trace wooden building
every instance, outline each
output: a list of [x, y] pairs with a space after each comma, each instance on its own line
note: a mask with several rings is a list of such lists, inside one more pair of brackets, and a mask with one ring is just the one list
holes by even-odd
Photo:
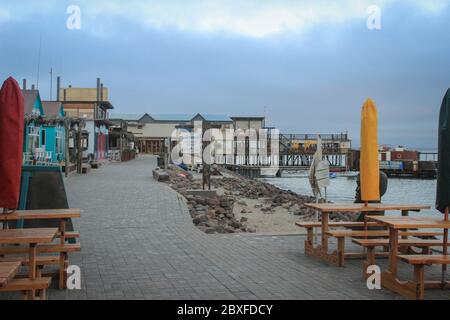
[[109, 120], [109, 111], [115, 108], [108, 100], [108, 89], [103, 87], [100, 83], [100, 78], [97, 81], [97, 88], [75, 88], [71, 87], [58, 89], [58, 100], [64, 104], [65, 112], [68, 117], [79, 118], [84, 119], [86, 124], [84, 129], [89, 133], [86, 150], [83, 155], [84, 158], [97, 161], [102, 161], [108, 159], [109, 143], [109, 128], [112, 124]]
[[29, 164], [60, 165], [65, 159], [65, 137], [66, 133], [64, 127], [64, 109], [62, 103], [52, 102], [42, 102], [38, 90], [29, 90], [23, 89], [22, 93], [24, 97], [25, 109], [24, 155], [24, 163]]
[[128, 130], [134, 134], [136, 141], [136, 146], [141, 154], [143, 153], [159, 155], [163, 152], [166, 139], [170, 138], [175, 130], [179, 127], [188, 127], [195, 121], [205, 121], [217, 126], [224, 128], [233, 128], [233, 122], [229, 117], [222, 115], [196, 114], [176, 114], [162, 115], [144, 113], [146, 114], [115, 114], [111, 115], [111, 118], [118, 119], [122, 119], [126, 121], [128, 125]]

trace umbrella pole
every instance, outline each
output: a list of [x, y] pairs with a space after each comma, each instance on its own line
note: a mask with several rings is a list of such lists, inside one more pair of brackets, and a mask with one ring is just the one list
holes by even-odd
[[[2, 227], [4, 230], [7, 229], [7, 222], [3, 222], [2, 225]], [[3, 208], [3, 213], [4, 215], [8, 214], [8, 210], [7, 208]]]
[[[318, 232], [317, 228], [314, 228], [314, 241], [316, 245], [318, 242], [317, 240], [318, 236]], [[315, 213], [315, 219], [318, 223], [319, 221], [319, 212], [316, 208]], [[316, 204], [318, 204], [319, 203], [318, 192], [316, 195]]]
[[[444, 229], [443, 249], [443, 254], [446, 255], [447, 255], [448, 249], [448, 229]], [[442, 268], [442, 288], [445, 289], [446, 285], [446, 277], [447, 265], [443, 265]], [[449, 219], [449, 207], [446, 207], [445, 212], [445, 219], [443, 220], [448, 221]]]

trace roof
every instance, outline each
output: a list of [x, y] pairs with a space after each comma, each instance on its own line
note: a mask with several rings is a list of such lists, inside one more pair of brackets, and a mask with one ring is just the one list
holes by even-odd
[[215, 122], [232, 122], [231, 118], [225, 115], [207, 114], [200, 114], [206, 121]]
[[39, 91], [37, 90], [22, 90], [22, 93], [24, 97], [24, 108], [25, 114], [32, 114], [34, 109], [35, 103], [39, 96]]
[[263, 116], [234, 116], [230, 118], [233, 120], [265, 120], [265, 117]]
[[196, 115], [190, 114], [148, 114], [156, 121], [183, 121], [188, 122], [192, 120], [195, 116]]
[[62, 103], [57, 101], [42, 101], [42, 105], [44, 110], [45, 115], [48, 117], [56, 117], [61, 116], [62, 107]]
[[125, 114], [115, 113], [111, 113], [110, 115], [110, 119], [119, 119], [127, 121], [139, 121], [143, 116], [143, 114]]
[[198, 117], [202, 117], [205, 121], [214, 122], [224, 122], [231, 123], [232, 121], [229, 117], [225, 115], [205, 114], [147, 114], [149, 113], [141, 114], [127, 114], [113, 113], [110, 115], [110, 119], [120, 119], [128, 121], [141, 121], [145, 116], [149, 117], [150, 121], [161, 122], [189, 122], [193, 120]]

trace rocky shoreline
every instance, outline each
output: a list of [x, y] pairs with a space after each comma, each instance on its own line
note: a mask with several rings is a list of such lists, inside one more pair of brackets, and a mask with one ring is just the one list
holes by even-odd
[[[200, 174], [187, 172], [173, 165], [166, 171], [160, 170], [154, 171], [154, 176], [164, 177], [160, 181], [166, 183], [185, 198], [193, 223], [201, 230], [209, 234], [223, 234], [228, 233], [272, 231], [298, 231], [294, 221], [316, 221], [316, 212], [312, 209], [308, 208], [303, 204], [314, 202], [314, 197], [300, 195], [290, 191], [283, 190], [272, 185], [261, 181], [244, 177], [221, 168], [218, 175], [210, 177], [212, 189], [216, 190], [216, 194], [208, 197], [192, 194], [192, 190], [202, 190], [202, 179]], [[331, 221], [354, 221], [354, 215], [340, 213], [330, 216]]]

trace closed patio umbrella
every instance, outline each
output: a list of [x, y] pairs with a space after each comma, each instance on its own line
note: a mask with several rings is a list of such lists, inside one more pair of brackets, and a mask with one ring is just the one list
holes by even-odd
[[380, 201], [379, 185], [380, 181], [379, 172], [378, 143], [378, 119], [377, 110], [374, 102], [370, 98], [363, 104], [361, 115], [361, 137], [360, 168], [361, 199], [366, 205], [370, 201]]
[[310, 167], [309, 176], [309, 180], [314, 196], [316, 197], [319, 195], [321, 195], [321, 191], [316, 177], [316, 171], [319, 164], [322, 160], [323, 156], [322, 151], [322, 141], [320, 136], [318, 136], [317, 143], [317, 149], [313, 157], [312, 163]]
[[0, 208], [3, 208], [5, 213], [9, 209], [16, 209], [19, 201], [21, 169], [22, 165], [22, 155], [24, 127], [24, 99], [17, 81], [10, 77], [4, 82], [0, 92], [0, 182], [1, 186], [0, 191]]
[[[444, 219], [448, 221], [450, 202], [450, 90], [449, 88], [445, 95], [441, 106], [439, 120], [438, 157], [438, 168], [437, 185], [436, 208], [444, 214]], [[448, 249], [448, 229], [444, 229], [444, 242], [443, 251], [446, 256]], [[446, 269], [447, 269], [446, 265], [443, 265], [442, 270], [442, 283], [445, 284]]]

